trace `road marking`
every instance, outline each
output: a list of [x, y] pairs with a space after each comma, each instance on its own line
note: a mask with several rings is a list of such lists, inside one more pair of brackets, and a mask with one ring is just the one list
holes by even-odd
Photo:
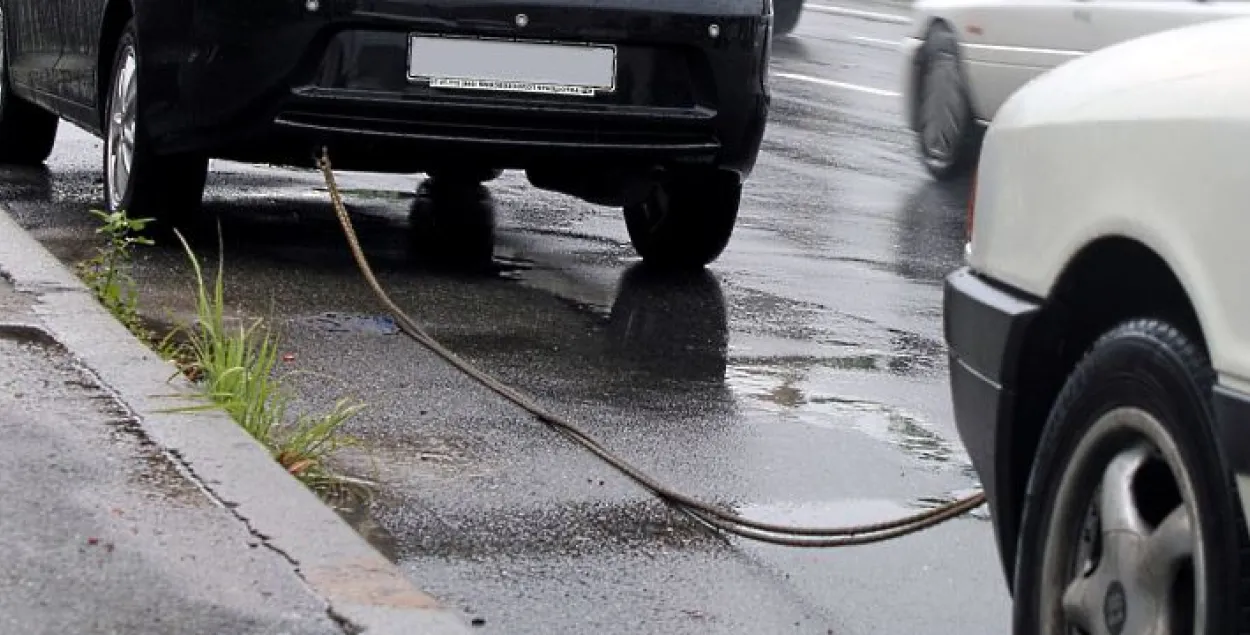
[[773, 72], [772, 75], [783, 78], [853, 91], [884, 97], [898, 97], [902, 95], [898, 92], [892, 91], [847, 83], [799, 74], [786, 72]]
[[[877, 45], [889, 46], [887, 47], [898, 49], [903, 41], [903, 39], [889, 39], [852, 35], [844, 35], [845, 38], [853, 41]], [[822, 37], [810, 35], [791, 35], [790, 37], [795, 39], [828, 43], [830, 42], [839, 43], [842, 41], [835, 37]]]
[[846, 17], [853, 17], [895, 24], [907, 25], [912, 23], [911, 18], [898, 14], [873, 12], [828, 5], [807, 3], [803, 9]]
[[859, 36], [851, 35], [850, 38], [856, 41], [868, 43], [884, 45], [896, 48], [900, 46], [902, 38], [893, 40], [863, 36]]

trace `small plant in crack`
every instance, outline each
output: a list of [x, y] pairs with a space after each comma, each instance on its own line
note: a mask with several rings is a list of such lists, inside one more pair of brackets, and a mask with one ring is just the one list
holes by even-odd
[[77, 264], [78, 273], [98, 300], [127, 328], [146, 341], [151, 341], [155, 338], [144, 325], [139, 315], [137, 285], [131, 275], [133, 248], [139, 245], [150, 246], [154, 241], [140, 234], [153, 219], [147, 218], [131, 219], [124, 210], [109, 212], [91, 210], [92, 214], [101, 219], [101, 226], [96, 229], [96, 233], [105, 235], [107, 243], [97, 249], [96, 255]]

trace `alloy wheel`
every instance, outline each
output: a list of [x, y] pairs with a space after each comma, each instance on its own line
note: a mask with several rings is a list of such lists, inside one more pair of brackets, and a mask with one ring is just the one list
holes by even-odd
[[1142, 409], [1116, 408], [1098, 418], [1070, 457], [1054, 501], [1055, 510], [1046, 533], [1041, 586], [1042, 634], [1120, 635], [1124, 634], [1167, 635], [1205, 632], [1204, 613], [1196, 608], [1205, 606], [1205, 549], [1195, 514], [1195, 487], [1177, 448], [1156, 418]]
[[107, 137], [107, 158], [109, 169], [109, 178], [106, 184], [108, 202], [112, 210], [118, 209], [124, 200], [131, 176], [135, 152], [137, 107], [137, 60], [134, 46], [127, 46], [120, 57], [120, 64], [115, 75], [110, 102]]

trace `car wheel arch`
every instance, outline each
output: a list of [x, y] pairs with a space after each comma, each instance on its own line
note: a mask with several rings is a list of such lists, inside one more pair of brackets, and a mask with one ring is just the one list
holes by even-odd
[[109, 0], [102, 15], [100, 24], [96, 65], [96, 108], [100, 129], [105, 130], [106, 92], [110, 86], [116, 48], [126, 24], [136, 15], [133, 0]]
[[[1178, 328], [1207, 353], [1207, 341], [1190, 293], [1165, 259], [1142, 242], [1122, 236], [1104, 236], [1087, 244], [1066, 265], [1036, 318], [1030, 324], [1023, 339], [1014, 375], [1017, 388], [1011, 409], [1009, 431], [1000, 431], [996, 453], [999, 486], [1003, 496], [1000, 522], [1005, 561], [1013, 568], [1008, 584], [1013, 576], [1024, 496], [1043, 426], [1067, 377], [1098, 338], [1121, 323], [1136, 318], [1159, 318]], [[1130, 276], [1117, 276], [1117, 272], [1131, 272]]]

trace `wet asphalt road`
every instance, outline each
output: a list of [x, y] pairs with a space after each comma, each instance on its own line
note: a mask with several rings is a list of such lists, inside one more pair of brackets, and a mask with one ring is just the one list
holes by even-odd
[[[896, 43], [908, 27], [808, 10], [795, 37], [777, 42], [772, 116], [760, 163], [749, 184], [734, 241], [706, 276], [656, 281], [638, 269], [619, 212], [529, 188], [521, 175], [505, 174], [481, 201], [417, 201], [418, 176], [340, 175], [365, 246], [391, 295], [451, 348], [585, 424], [604, 444], [680, 489], [762, 519], [818, 524], [871, 521], [913, 511], [931, 498], [958, 495], [977, 486], [951, 421], [940, 321], [942, 276], [960, 263], [967, 184], [937, 185], [922, 174], [901, 121]], [[398, 333], [360, 282], [315, 173], [215, 162], [205, 203], [225, 230], [228, 301], [241, 315], [273, 317], [285, 328], [289, 370], [305, 405], [322, 407], [347, 394], [370, 405], [350, 426], [363, 445], [342, 455], [347, 470], [385, 484], [368, 514], [354, 517], [362, 530], [403, 565], [421, 587], [483, 621], [483, 633], [833, 633], [990, 634], [1007, 630], [1009, 607], [987, 519], [973, 516], [888, 544], [818, 552], [711, 538], [573, 445], [448, 368]], [[0, 173], [0, 198], [35, 236], [68, 262], [89, 255], [96, 239], [88, 209], [101, 206], [100, 142], [66, 125], [46, 171]], [[192, 311], [187, 261], [168, 243], [143, 253], [138, 272], [147, 315], [185, 319]], [[433, 225], [429, 205], [463, 206], [458, 228]], [[216, 238], [200, 236], [195, 248], [211, 257]]]

